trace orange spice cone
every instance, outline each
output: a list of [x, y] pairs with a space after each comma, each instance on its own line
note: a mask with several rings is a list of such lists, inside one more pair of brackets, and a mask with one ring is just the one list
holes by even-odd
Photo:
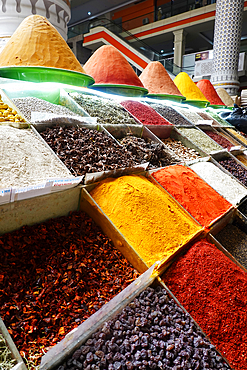
[[207, 99], [212, 105], [225, 105], [216, 91], [212, 83], [207, 79], [200, 79], [196, 84], [197, 86], [201, 91]]
[[85, 72], [94, 78], [96, 84], [115, 84], [135, 86], [144, 87], [142, 83], [137, 75], [125, 57], [121, 53], [118, 49], [111, 45], [103, 45], [93, 53], [93, 54], [84, 65]]
[[19, 66], [39, 66], [65, 69], [85, 73], [84, 70], [66, 42], [56, 29], [45, 17], [38, 15], [32, 15], [25, 18], [13, 34], [5, 46], [0, 54], [0, 67]]
[[140, 75], [139, 78], [142, 82], [145, 88], [148, 90], [149, 94], [165, 94], [183, 96], [173, 81], [163, 65], [159, 61], [150, 62]]

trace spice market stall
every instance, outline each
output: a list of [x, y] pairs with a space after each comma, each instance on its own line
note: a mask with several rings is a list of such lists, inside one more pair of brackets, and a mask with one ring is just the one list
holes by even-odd
[[219, 117], [217, 108], [205, 108], [207, 98], [201, 97], [202, 104], [188, 105], [190, 99], [169, 99], [155, 91], [146, 97], [144, 89], [115, 90], [116, 95], [103, 92], [96, 86], [90, 88], [92, 78], [86, 79], [87, 88], [77, 86], [67, 73], [63, 83], [42, 82], [42, 72], [39, 82], [19, 81], [8, 74], [0, 78], [3, 102], [2, 109], [8, 110], [5, 120], [0, 123], [1, 172], [0, 193], [0, 315], [28, 369], [52, 370], [101, 369], [204, 369], [202, 368], [247, 370], [246, 308], [247, 256], [246, 180], [246, 138]]

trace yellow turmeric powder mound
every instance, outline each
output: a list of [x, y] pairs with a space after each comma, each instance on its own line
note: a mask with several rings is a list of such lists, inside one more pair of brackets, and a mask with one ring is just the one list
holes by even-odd
[[142, 82], [145, 88], [148, 90], [149, 94], [165, 94], [183, 96], [179, 90], [164, 67], [159, 61], [154, 61], [149, 63], [139, 76], [139, 78]]
[[125, 57], [121, 53], [118, 49], [111, 45], [104, 45], [97, 49], [84, 65], [84, 69], [88, 75], [92, 76], [95, 80], [95, 84], [117, 84], [144, 87], [142, 83], [137, 75]]
[[102, 181], [97, 187], [92, 190], [90, 194], [104, 212], [124, 236], [128, 242], [149, 267], [155, 262], [166, 259], [175, 252], [201, 230], [201, 226], [180, 207], [171, 196], [143, 176], [132, 175], [114, 179], [112, 178]]
[[192, 80], [186, 72], [180, 72], [174, 79], [173, 81], [183, 96], [185, 96], [187, 100], [195, 100], [208, 101], [204, 95], [194, 82]]
[[39, 66], [65, 69], [85, 73], [84, 70], [66, 42], [56, 29], [45, 17], [38, 15], [32, 15], [25, 18], [13, 34], [3, 49], [0, 54], [0, 66], [8, 67], [9, 66]]

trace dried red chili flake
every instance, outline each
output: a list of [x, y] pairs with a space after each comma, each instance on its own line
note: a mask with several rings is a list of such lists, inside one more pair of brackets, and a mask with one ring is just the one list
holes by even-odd
[[104, 304], [123, 289], [139, 275], [120, 252], [112, 246], [110, 239], [105, 236], [97, 225], [84, 212], [73, 212], [68, 215], [33, 226], [25, 226], [14, 232], [0, 236], [1, 255], [0, 268], [2, 278], [0, 282], [0, 314], [14, 341], [19, 351], [29, 360], [30, 353], [35, 354], [35, 360], [38, 364], [43, 353], [58, 342], [70, 331], [94, 313]]
[[243, 370], [247, 368], [247, 274], [214, 245], [203, 239], [192, 246], [187, 253], [174, 262], [163, 276], [162, 279], [172, 292], [200, 326], [212, 342], [235, 370]]
[[171, 123], [164, 118], [152, 108], [152, 107], [137, 101], [126, 100], [121, 102], [121, 105], [127, 110], [137, 119], [143, 124], [146, 125], [172, 125]]

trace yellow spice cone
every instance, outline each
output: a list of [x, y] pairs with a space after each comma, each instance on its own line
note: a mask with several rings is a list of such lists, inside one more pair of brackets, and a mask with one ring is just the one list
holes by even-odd
[[174, 79], [173, 81], [183, 96], [185, 96], [187, 100], [195, 100], [208, 101], [204, 95], [194, 82], [192, 80], [186, 72], [180, 72]]
[[31, 15], [24, 19], [8, 41], [0, 54], [0, 66], [8, 67], [9, 66], [39, 66], [66, 69], [84, 73], [86, 72], [84, 70], [66, 42], [56, 29], [45, 17], [38, 15]]

